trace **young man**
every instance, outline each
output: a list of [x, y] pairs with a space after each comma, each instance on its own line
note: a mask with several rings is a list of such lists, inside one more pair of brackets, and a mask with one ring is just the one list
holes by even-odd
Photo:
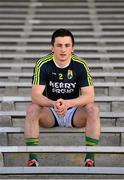
[[[33, 77], [32, 82], [32, 103], [27, 109], [26, 119], [25, 124], [25, 139], [26, 145], [38, 145], [39, 131], [39, 126], [47, 128], [58, 126], [63, 127], [73, 127], [80, 128], [85, 127], [86, 133], [86, 145], [89, 146], [97, 145], [99, 140], [100, 132], [100, 125], [99, 110], [98, 106], [94, 102], [94, 89], [92, 79], [90, 74], [89, 69], [85, 61], [74, 54], [74, 38], [71, 32], [65, 29], [58, 29], [53, 33], [51, 41], [52, 47], [52, 52], [38, 60], [35, 65]], [[91, 166], [91, 167], [95, 165], [94, 160], [94, 153], [87, 153], [85, 160], [85, 166]], [[28, 166], [38, 166], [38, 161], [36, 153], [30, 153], [29, 156]], [[46, 95], [44, 95], [44, 91], [46, 91]]]

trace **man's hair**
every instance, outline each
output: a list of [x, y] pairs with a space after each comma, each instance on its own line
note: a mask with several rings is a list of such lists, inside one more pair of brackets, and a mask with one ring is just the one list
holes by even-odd
[[58, 37], [62, 37], [67, 36], [71, 37], [72, 42], [72, 46], [74, 46], [74, 36], [73, 35], [69, 30], [65, 29], [58, 29], [54, 32], [53, 32], [52, 36], [51, 41], [52, 46], [54, 46], [55, 38]]

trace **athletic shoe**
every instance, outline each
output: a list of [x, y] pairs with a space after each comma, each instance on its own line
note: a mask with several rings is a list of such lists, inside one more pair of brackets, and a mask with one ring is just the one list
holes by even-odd
[[95, 166], [95, 162], [94, 161], [90, 159], [86, 159], [85, 162], [85, 167], [94, 167]]
[[34, 159], [30, 160], [28, 160], [28, 166], [31, 167], [33, 166], [38, 167], [39, 165], [38, 161]]

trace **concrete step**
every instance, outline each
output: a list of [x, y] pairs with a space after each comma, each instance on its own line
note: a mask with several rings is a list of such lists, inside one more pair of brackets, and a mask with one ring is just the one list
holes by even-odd
[[[15, 62], [5, 63], [1, 62], [0, 64], [0, 68], [3, 68], [1, 69], [5, 68], [9, 69], [14, 68], [28, 68], [30, 69], [31, 67], [32, 71], [35, 65], [35, 63], [24, 63], [20, 62], [20, 63]], [[89, 67], [92, 68], [99, 68], [103, 69], [104, 68], [108, 68], [106, 67], [113, 69], [118, 68], [122, 68], [123, 70], [124, 66], [124, 63], [118, 63], [118, 61], [115, 63], [111, 62], [103, 63], [102, 62], [98, 63], [94, 62], [96, 63], [89, 63]]]
[[[52, 19], [50, 18], [54, 19], [52, 18], [59, 19], [66, 19], [64, 18], [69, 19], [75, 19], [75, 21], [77, 17], [77, 19], [82, 18], [90, 17], [88, 15], [88, 13], [82, 14], [84, 13], [79, 14], [75, 14], [71, 13], [73, 14], [69, 13], [71, 14], [58, 14], [56, 17], [56, 14], [43, 14], [42, 17], [44, 19]], [[101, 18], [103, 19], [104, 18], [110, 18], [112, 19], [114, 14], [115, 18], [123, 18], [124, 16], [124, 14], [119, 12], [119, 9], [117, 14], [116, 15], [113, 11], [113, 13], [111, 12], [106, 12], [106, 14], [103, 10], [101, 13], [97, 13], [99, 14], [95, 16]], [[15, 16], [14, 12], [13, 14], [8, 14], [10, 15], [9, 18], [24, 18], [26, 17], [26, 12], [24, 13], [18, 13], [17, 12], [16, 17]], [[4, 14], [0, 14], [0, 18], [7, 18], [7, 14], [6, 14], [2, 13]], [[37, 18], [41, 18], [41, 15], [39, 14], [35, 14], [35, 16], [33, 17]]]
[[[98, 36], [98, 32], [92, 31], [90, 32], [89, 30], [88, 32], [84, 31], [83, 32], [79, 30], [73, 30], [73, 31], [75, 35], [75, 37], [90, 37], [88, 38], [92, 37], [96, 37]], [[41, 32], [39, 31], [34, 32], [36, 31], [34, 31], [28, 32], [28, 36], [31, 38], [32, 37], [42, 37], [51, 38], [51, 30], [47, 29], [49, 30]], [[1, 37], [5, 37], [3, 36], [7, 37], [8, 36], [10, 38], [14, 38], [14, 39], [18, 37], [18, 36], [22, 38], [21, 36], [25, 35], [24, 34], [24, 32], [16, 31], [17, 32], [11, 31], [2, 31], [1, 29], [0, 36]], [[120, 37], [124, 37], [123, 32], [115, 31], [116, 32], [112, 31], [113, 32], [109, 31], [102, 31], [100, 35], [101, 37], [105, 37], [106, 36], [110, 38], [112, 36], [113, 38]], [[72, 23], [73, 25], [73, 23], [77, 24], [80, 21], [85, 23], [85, 20], [87, 23], [87, 18], [83, 20], [81, 19], [82, 20], [77, 20], [72, 22], [71, 18], [70, 20], [66, 20], [66, 22], [63, 18], [63, 20], [54, 20], [53, 23], [57, 23], [61, 24], [59, 23], [67, 24]], [[35, 24], [44, 23], [44, 24], [48, 22], [48, 24], [53, 22], [51, 21], [53, 20], [44, 20], [37, 18], [39, 19], [33, 20], [29, 20], [29, 23], [32, 24], [32, 23]], [[13, 20], [9, 19], [10, 20], [5, 19], [3, 20], [0, 21], [0, 22], [9, 23], [12, 21], [13, 23], [17, 21], [17, 22], [21, 22], [21, 23], [26, 21], [25, 19], [21, 20], [22, 19], [17, 19]], [[103, 19], [102, 21], [101, 19], [101, 23], [103, 21], [111, 23], [109, 22], [113, 21], [108, 19]], [[83, 44], [82, 45], [83, 47]]]
[[[0, 116], [9, 116], [7, 115], [12, 116], [23, 117], [27, 114], [26, 113], [25, 111], [0, 111]], [[120, 117], [124, 117], [124, 112], [100, 112], [100, 116], [103, 117], [107, 117], [105, 118], [109, 117], [107, 118], [111, 117], [109, 118]]]
[[[30, 5], [30, 7], [36, 7], [36, 8], [41, 7], [43, 8], [44, 6], [47, 7], [48, 7], [48, 6], [52, 8], [59, 7], [74, 7], [72, 6], [76, 7], [80, 7], [79, 8], [87, 3], [85, 2], [87, 1], [80, 2], [82, 1], [78, 1], [76, 2], [72, 0], [71, 0], [71, 4], [68, 2], [65, 3], [65, 1], [61, 2], [55, 1], [41, 1], [43, 2], [37, 1], [39, 2], [35, 1], [29, 2], [30, 1], [25, 2], [27, 1], [23, 2], [19, 2], [19, 3], [11, 1], [11, 3], [9, 2], [7, 3], [8, 5], [7, 7], [5, 6], [3, 7], [6, 8], [10, 8], [8, 7], [13, 8], [17, 8], [15, 7], [19, 8], [21, 6], [25, 7], [29, 7], [28, 5]], [[7, 2], [1, 2], [0, 4], [1, 6], [5, 5], [7, 4], [5, 3]], [[120, 1], [119, 4], [120, 5], [121, 5]]]
[[[19, 95], [24, 96], [28, 96], [26, 95], [31, 94], [31, 85], [32, 87], [31, 81], [25, 80], [27, 81], [19, 82], [18, 83], [18, 78], [16, 79], [14, 79], [14, 81], [10, 79], [9, 82], [4, 80], [0, 81], [0, 95], [6, 96], [4, 95], [12, 96], [10, 95], [15, 96], [13, 95], [17, 96]], [[124, 90], [123, 86], [124, 88], [124, 83], [119, 81], [120, 82], [115, 81], [115, 82], [110, 80], [110, 82], [108, 81], [98, 82], [100, 81], [99, 78], [97, 83], [97, 81], [95, 82], [94, 83], [95, 90], [96, 96], [116, 96], [120, 95], [120, 96], [124, 94]], [[10, 86], [13, 90], [10, 93]]]
[[[12, 77], [20, 77], [27, 78], [28, 76], [29, 80], [31, 80], [33, 73], [34, 72], [6, 72], [5, 70], [3, 74], [3, 72], [0, 72], [0, 78], [4, 78], [5, 76], [5, 78]], [[109, 77], [116, 77], [114, 78], [118, 77], [122, 77], [120, 78], [124, 77], [124, 72], [91, 72], [92, 77], [95, 78], [99, 78], [104, 77], [102, 78]]]
[[124, 168], [122, 167], [95, 167], [91, 168], [83, 167], [84, 168], [80, 167], [59, 167], [56, 166], [52, 167], [1, 167], [0, 170], [0, 174], [21, 174], [25, 175], [23, 174], [31, 175], [32, 173], [35, 174], [58, 174], [56, 175], [63, 174], [83, 174], [81, 175], [88, 174], [103, 174], [101, 175], [107, 174], [112, 175], [114, 174], [119, 175], [123, 175], [124, 173]]
[[[118, 42], [123, 43], [124, 41], [124, 37], [113, 38], [111, 37], [100, 37], [102, 38], [96, 37], [77, 37], [76, 40], [76, 45], [78, 45], [83, 42], [83, 44], [88, 43], [90, 43], [90, 46], [93, 42], [95, 46], [96, 45], [95, 43], [120, 43]], [[33, 43], [47, 43], [48, 46], [50, 39], [49, 37], [40, 38], [38, 37], [27, 37], [29, 38], [25, 37], [18, 38], [14, 37], [16, 38], [11, 37], [13, 38], [0, 37], [0, 42], [3, 43], [15, 42], [16, 43], [20, 42]], [[85, 31], [85, 28], [87, 33], [87, 29], [85, 27], [83, 31]], [[51, 25], [49, 28], [52, 28]], [[45, 28], [47, 28], [46, 25]], [[80, 32], [82, 30], [81, 28]], [[114, 45], [112, 44], [111, 44], [112, 46]], [[12, 27], [14, 28], [13, 25]], [[50, 31], [49, 29], [47, 30]], [[51, 31], [52, 33], [52, 30]]]
[[[123, 167], [124, 158], [123, 157], [124, 147], [118, 146], [111, 146], [113, 147], [105, 146], [103, 147], [101, 146], [94, 147], [78, 146], [32, 146], [28, 147], [24, 146], [2, 146], [0, 147], [0, 151], [3, 155], [4, 154], [3, 159], [5, 163], [3, 166], [25, 166], [26, 161], [26, 157], [28, 157], [28, 153], [31, 152], [37, 152], [38, 154], [39, 159], [42, 164], [42, 166], [47, 166], [52, 165], [52, 166], [56, 165], [61, 166], [84, 166], [83, 164], [83, 160], [86, 152], [94, 152], [96, 153], [96, 157], [97, 167], [109, 166], [114, 167], [116, 163], [116, 167]], [[104, 158], [107, 161], [102, 161], [100, 162], [98, 161]], [[62, 160], [63, 156], [63, 154], [65, 158]], [[120, 159], [121, 157], [121, 161], [119, 164]], [[108, 157], [109, 153], [111, 155]], [[117, 166], [117, 162], [119, 163]]]
[[[40, 131], [42, 133], [81, 133], [85, 132], [85, 129], [83, 128], [64, 128], [56, 127], [54, 128], [41, 128]], [[104, 133], [124, 133], [124, 127], [112, 126], [114, 127], [101, 127], [101, 132]], [[21, 127], [0, 127], [0, 133], [24, 133], [24, 129]]]
[[[57, 7], [48, 8], [50, 7], [42, 7], [39, 9], [40, 8], [35, 8], [35, 12], [38, 14], [39, 13], [46, 14], [50, 14], [55, 13], [53, 14], [60, 13], [58, 14], [64, 13], [68, 13], [69, 11], [70, 15], [72, 13], [76, 13], [78, 14], [82, 12], [82, 9], [84, 14], [87, 13], [88, 9], [88, 7], [84, 6], [78, 7], [74, 6], [76, 7], [66, 7], [66, 4], [65, 6], [61, 8], [62, 7], [55, 8]], [[23, 8], [25, 7], [21, 8], [17, 8], [18, 7], [13, 8], [9, 8], [5, 7], [7, 8], [0, 8], [1, 14], [3, 13], [4, 14], [6, 12], [14, 14], [15, 13], [22, 14], [28, 12], [28, 9], [30, 8]], [[115, 9], [110, 9], [113, 10]], [[16, 10], [18, 9], [18, 11]]]
[[[39, 19], [29, 19], [28, 23], [32, 24], [36, 24], [43, 23], [43, 25], [46, 24], [54, 25], [56, 24], [54, 23], [63, 25], [68, 24], [79, 24], [77, 25], [82, 24], [80, 25], [92, 24], [92, 23], [91, 19], [88, 18], [78, 19], [75, 21], [71, 19], [67, 20], [67, 19], [60, 20], [54, 19], [56, 20], [51, 19], [53, 20], [45, 19], [45, 20], [41, 18], [37, 18]], [[0, 19], [0, 24], [2, 25], [6, 25], [7, 23], [11, 25], [20, 24], [26, 23], [26, 22], [25, 18], [19, 19], [21, 18], [6, 19], [2, 18], [4, 19]], [[106, 24], [113, 25], [120, 25], [122, 23], [121, 19], [117, 21], [116, 21], [113, 19], [98, 19], [100, 20], [94, 19], [94, 22], [98, 22], [103, 25], [108, 25]], [[50, 32], [48, 33], [47, 31], [46, 33], [44, 32], [38, 32], [38, 34], [42, 34], [43, 33], [48, 34], [50, 37]], [[36, 32], [29, 32], [32, 34], [36, 34]], [[88, 34], [93, 34], [93, 32], [88, 32]], [[81, 37], [81, 32], [79, 33], [80, 35]], [[117, 33], [118, 35], [118, 32], [115, 32], [115, 34]], [[114, 34], [114, 32], [111, 33]], [[101, 32], [104, 33], [106, 32]], [[17, 31], [16, 33], [18, 33]], [[11, 35], [11, 32], [10, 33]]]
[[[0, 110], [4, 110], [4, 111], [8, 110], [25, 111], [27, 107], [31, 101], [31, 97], [29, 96], [0, 96]], [[112, 111], [113, 112], [117, 110], [117, 108], [119, 112], [123, 112], [124, 110], [123, 104], [124, 100], [124, 97], [118, 96], [96, 96], [96, 102], [99, 103], [100, 109], [100, 110], [104, 112], [108, 111]]]
[[[66, 146], [70, 145], [71, 147], [72, 143], [74, 146], [80, 146], [84, 144], [85, 144], [85, 131], [84, 129], [80, 129], [74, 128], [73, 129], [67, 128], [63, 128], [57, 127], [59, 128], [51, 128], [43, 129], [45, 128], [40, 128], [40, 136], [39, 141], [40, 139], [40, 145], [44, 146], [52, 145], [59, 146], [63, 145]], [[101, 130], [101, 134], [100, 141], [99, 145], [104, 146], [123, 146], [124, 144], [124, 128], [122, 127], [115, 126], [107, 127], [102, 126]], [[0, 145], [7, 145], [12, 146], [16, 145], [20, 146], [25, 145], [24, 142], [24, 127], [9, 127], [5, 126], [0, 128], [0, 136], [2, 140], [1, 139]], [[75, 139], [75, 141], [72, 140]], [[17, 140], [19, 139], [20, 141]]]
[[[45, 5], [48, 6], [48, 5], [52, 7], [53, 6], [65, 6], [65, 2], [63, 1], [64, 2], [60, 2], [53, 0], [51, 1], [47, 0], [45, 1], [41, 1], [43, 2], [37, 1], [39, 2], [35, 1], [31, 2], [33, 3], [29, 3], [29, 1], [13, 2], [14, 1], [7, 2], [8, 6], [10, 7], [13, 6], [11, 7], [15, 6], [13, 7], [28, 6], [30, 4], [35, 7], [35, 6], [37, 7]], [[105, 1], [96, 1], [95, 3], [99, 9], [101, 6], [101, 8], [106, 7], [106, 8], [108, 7], [113, 8], [111, 7], [120, 8], [118, 7], [122, 8], [124, 3], [122, 2], [124, 1], [120, 0], [118, 2], [113, 0], [113, 1], [105, 3]], [[82, 4], [86, 4], [86, 1], [83, 1], [83, 2], [80, 0], [76, 2], [74, 1], [76, 0], [71, 0], [72, 5], [71, 3], [71, 5], [76, 6], [81, 6]], [[6, 5], [6, 1], [4, 2], [0, 2], [0, 4], [1, 6]], [[70, 7], [70, 3], [68, 2], [66, 2], [66, 5]]]
[[[0, 87], [31, 87], [32, 85], [32, 83], [30, 82], [0, 82]], [[94, 85], [96, 87], [108, 88], [109, 87], [124, 87], [124, 83], [118, 82], [95, 82]]]
[[[34, 31], [42, 29], [43, 30], [47, 30], [47, 28], [50, 29], [50, 28], [52, 29], [56, 29], [61, 28], [62, 25], [56, 24], [56, 26], [54, 25], [49, 26], [48, 24], [42, 25], [40, 24], [36, 25], [38, 24], [34, 24], [34, 28], [32, 23], [32, 25], [32, 30], [36, 30]], [[77, 26], [73, 25], [69, 24], [70, 25], [63, 24], [65, 28], [69, 28], [73, 31], [74, 30], [79, 30], [77, 29], [83, 30], [81, 29], [85, 30], [86, 29], [92, 30], [93, 28], [92, 24], [89, 23], [84, 25], [84, 29], [80, 26], [81, 25], [75, 25]], [[110, 31], [119, 30], [123, 30], [124, 28], [124, 24], [118, 25], [106, 25], [108, 24], [104, 25], [106, 24], [102, 25], [101, 23], [101, 28], [104, 30], [109, 29], [107, 30], [112, 29], [114, 29]], [[25, 27], [25, 23], [24, 25], [22, 24], [17, 25], [19, 26], [14, 26], [10, 24], [6, 24], [8, 25], [1, 25], [1, 30], [4, 29], [13, 30], [24, 29]], [[62, 13], [67, 13], [63, 11], [62, 11]], [[78, 9], [75, 11], [78, 12]], [[76, 12], [71, 12], [74, 13]], [[68, 12], [68, 9], [67, 10]]]
[[[20, 46], [22, 45], [15, 46], [17, 45], [11, 45], [11, 46], [7, 44], [7, 45], [0, 46], [0, 50], [3, 51], [7, 51], [5, 52], [10, 51], [17, 51], [21, 50], [29, 52], [30, 51], [42, 51], [40, 50], [49, 51], [47, 50], [51, 48], [50, 45], [34, 45], [36, 46], [32, 45], [31, 46], [29, 45]], [[76, 46], [76, 51], [89, 51], [93, 52], [91, 51], [97, 52], [101, 51], [112, 52], [110, 51], [118, 52], [118, 51], [120, 52], [124, 50], [124, 46], [119, 45], [118, 47], [117, 45], [117, 47], [113, 45], [109, 46], [106, 45], [101, 47], [102, 46], [98, 47], [97, 45], [92, 45], [93, 44], [86, 46], [87, 45], [82, 45]], [[39, 38], [41, 37], [39, 34]], [[38, 38], [38, 35], [37, 36]]]
[[92, 146], [0, 146], [0, 152], [5, 153], [22, 153], [26, 152], [25, 153], [33, 152], [50, 153], [82, 153], [86, 152], [101, 153], [122, 153], [123, 155], [124, 151], [124, 147], [122, 146], [113, 146], [115, 147], [107, 146], [94, 146], [96, 147]]
[[[31, 102], [31, 97], [29, 96], [0, 96], [0, 102]], [[122, 101], [123, 102], [124, 101], [124, 97], [120, 96], [96, 96], [96, 101], [101, 102], [114, 102], [112, 101], [117, 102], [119, 101], [120, 103]]]
[[[40, 53], [35, 52], [29, 53], [30, 54], [24, 52], [23, 54], [19, 52], [11, 53], [13, 52], [6, 53], [8, 54], [4, 53], [0, 54], [0, 59], [3, 58], [7, 58], [5, 59], [10, 58], [8, 59], [12, 58], [15, 59], [13, 58], [17, 59], [22, 58], [22, 59], [27, 58], [39, 59], [41, 57], [45, 55], [45, 52], [41, 51]], [[83, 58], [87, 59], [94, 58], [99, 58], [99, 60], [102, 58], [117, 58], [115, 59], [120, 58], [124, 58], [124, 54], [122, 53], [116, 52], [118, 53], [99, 53], [101, 52], [97, 53], [94, 53], [92, 52], [88, 54], [89, 53], [83, 52], [78, 52], [78, 55]]]

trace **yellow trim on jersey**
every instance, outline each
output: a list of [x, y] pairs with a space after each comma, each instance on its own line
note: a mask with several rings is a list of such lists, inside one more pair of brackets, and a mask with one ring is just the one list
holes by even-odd
[[40, 73], [41, 67], [44, 63], [48, 63], [47, 62], [52, 60], [53, 59], [53, 55], [51, 54], [49, 54], [43, 57], [38, 60], [35, 66], [34, 75], [33, 84], [35, 85], [39, 85], [40, 81]]
[[93, 85], [93, 81], [91, 75], [90, 76], [90, 71], [88, 65], [85, 60], [80, 58], [74, 54], [72, 56], [72, 60], [80, 63], [83, 64], [85, 68], [87, 73], [87, 77], [88, 83], [89, 85]]
[[92, 146], [97, 145], [93, 142], [86, 141], [85, 144], [88, 145]]

